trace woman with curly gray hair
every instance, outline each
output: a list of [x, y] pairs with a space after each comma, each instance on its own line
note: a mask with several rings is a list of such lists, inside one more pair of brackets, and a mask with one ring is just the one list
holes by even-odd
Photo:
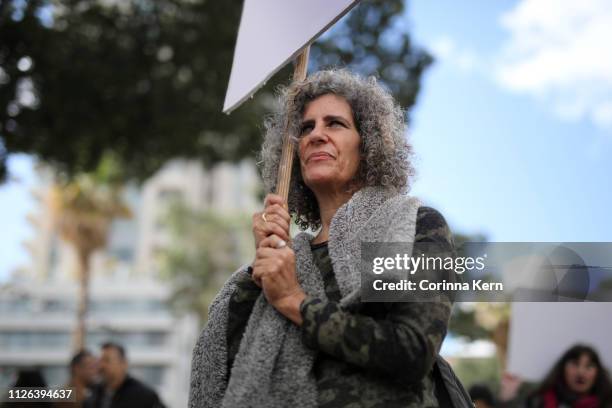
[[[451, 256], [454, 250], [450, 229], [438, 211], [421, 205], [418, 199], [406, 195], [413, 170], [410, 163], [411, 147], [406, 141], [404, 113], [391, 96], [374, 78], [365, 79], [345, 70], [320, 71], [281, 91], [279, 108], [265, 123], [266, 133], [261, 155], [263, 179], [267, 191], [274, 191], [282, 148], [283, 131], [288, 128], [296, 147], [288, 203], [276, 194], [267, 194], [264, 210], [253, 215], [256, 257], [253, 263], [237, 270], [220, 291], [210, 308], [208, 321], [194, 350], [190, 398], [190, 407], [236, 407], [241, 406], [274, 407], [414, 407], [469, 406], [469, 398], [447, 364], [438, 355], [448, 324], [452, 302], [446, 297], [427, 302], [362, 302], [360, 290], [361, 242], [434, 242]], [[315, 233], [302, 232], [292, 239], [290, 233], [291, 215], [302, 230], [309, 229]]]

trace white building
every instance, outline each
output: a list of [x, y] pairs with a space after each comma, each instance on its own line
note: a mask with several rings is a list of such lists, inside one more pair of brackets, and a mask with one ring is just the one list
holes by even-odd
[[[248, 160], [237, 165], [221, 164], [205, 172], [198, 162], [177, 160], [168, 164], [139, 189], [133, 187], [126, 190], [125, 197], [132, 210], [133, 218], [113, 222], [108, 248], [92, 257], [92, 281], [90, 285], [90, 311], [88, 317], [88, 347], [97, 353], [100, 343], [110, 340], [122, 343], [126, 347], [132, 375], [155, 387], [167, 407], [184, 407], [187, 403], [192, 348], [200, 329], [194, 316], [175, 316], [166, 304], [172, 290], [167, 283], [158, 278], [154, 255], [168, 238], [160, 218], [170, 198], [180, 198], [195, 209], [212, 209], [224, 213], [253, 213], [260, 205], [257, 196], [259, 181], [254, 165]], [[72, 247], [60, 240], [53, 228], [49, 210], [41, 199], [38, 212], [30, 217], [35, 233], [28, 246], [32, 254], [32, 263], [14, 276], [7, 288], [0, 288], [0, 391], [10, 385], [18, 368], [36, 366], [41, 368], [49, 385], [60, 385], [68, 379], [67, 364], [71, 356], [71, 336], [76, 323], [75, 318], [77, 284], [75, 279], [76, 261]], [[42, 172], [41, 186], [36, 195], [41, 198], [50, 184]]]

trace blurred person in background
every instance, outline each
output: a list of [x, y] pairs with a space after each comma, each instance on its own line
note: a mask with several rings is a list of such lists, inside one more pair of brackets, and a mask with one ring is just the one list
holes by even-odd
[[[47, 387], [47, 383], [42, 374], [40, 369], [36, 368], [25, 368], [19, 370], [17, 376], [15, 383], [11, 388], [37, 387], [42, 388]], [[53, 403], [40, 401], [24, 402], [8, 402], [7, 396], [5, 395], [0, 404], [1, 408], [47, 408], [54, 407]]]
[[99, 361], [99, 369], [102, 380], [102, 383], [95, 387], [91, 396], [85, 404], [86, 408], [164, 408], [157, 394], [154, 390], [128, 374], [128, 363], [125, 350], [121, 345], [111, 342], [107, 342], [101, 346], [101, 355]]
[[607, 371], [602, 364], [598, 354], [593, 348], [582, 344], [577, 344], [566, 351], [553, 367], [543, 381], [534, 391], [526, 393], [520, 391], [522, 381], [518, 377], [506, 374], [502, 379], [500, 398], [503, 402], [502, 407], [551, 408], [563, 407], [572, 408], [612, 408], [612, 385]]
[[495, 407], [495, 400], [492, 392], [488, 386], [483, 384], [474, 384], [467, 390], [474, 404], [475, 408], [491, 408]]
[[[256, 254], [254, 262], [236, 271], [220, 291], [209, 310], [209, 320], [194, 349], [189, 406], [193, 408], [258, 406], [343, 407], [436, 407], [441, 406], [472, 407], [469, 396], [448, 365], [438, 354], [446, 333], [451, 309], [451, 299], [444, 294], [432, 302], [361, 302], [360, 242], [434, 242], [443, 248], [444, 255], [452, 256], [454, 246], [451, 233], [443, 216], [437, 211], [406, 195], [412, 170], [410, 161], [411, 147], [405, 139], [405, 114], [389, 93], [373, 77], [365, 79], [344, 69], [315, 72], [304, 81], [295, 83], [281, 94], [277, 112], [267, 122], [261, 157], [263, 178], [267, 191], [274, 192], [286, 122], [296, 148], [288, 201], [275, 194], [266, 197], [264, 210], [252, 217]], [[316, 235], [304, 232], [291, 239], [290, 231], [291, 215], [303, 230], [311, 229]]]
[[87, 350], [82, 350], [74, 355], [70, 363], [70, 381], [62, 388], [72, 388], [75, 395], [75, 401], [56, 403], [56, 408], [78, 408], [84, 406], [84, 402], [91, 394], [91, 389], [96, 384], [97, 376], [97, 361], [93, 354]]

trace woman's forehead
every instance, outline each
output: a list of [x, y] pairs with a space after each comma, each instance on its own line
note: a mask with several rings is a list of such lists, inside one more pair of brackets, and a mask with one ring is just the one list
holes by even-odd
[[349, 119], [353, 116], [352, 108], [346, 99], [342, 96], [331, 93], [328, 93], [320, 96], [306, 103], [303, 110], [303, 119], [309, 119], [318, 116], [325, 116], [330, 115], [339, 116], [343, 116]]
[[578, 363], [582, 362], [593, 363], [595, 362], [591, 355], [590, 354], [585, 352], [573, 357], [570, 358], [566, 361], [571, 362]]

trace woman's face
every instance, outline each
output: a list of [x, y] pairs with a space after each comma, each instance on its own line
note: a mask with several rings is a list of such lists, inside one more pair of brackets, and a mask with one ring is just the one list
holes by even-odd
[[577, 360], [570, 360], [565, 364], [564, 373], [566, 383], [570, 390], [576, 393], [581, 394], [588, 393], [594, 385], [597, 375], [597, 367], [587, 354], [582, 354]]
[[332, 94], [326, 94], [315, 99], [307, 104], [303, 113], [299, 143], [299, 156], [302, 176], [305, 184], [315, 192], [330, 190], [343, 191], [348, 188], [350, 181], [356, 176], [360, 158], [360, 137], [353, 119], [353, 112], [347, 101], [342, 97]]

